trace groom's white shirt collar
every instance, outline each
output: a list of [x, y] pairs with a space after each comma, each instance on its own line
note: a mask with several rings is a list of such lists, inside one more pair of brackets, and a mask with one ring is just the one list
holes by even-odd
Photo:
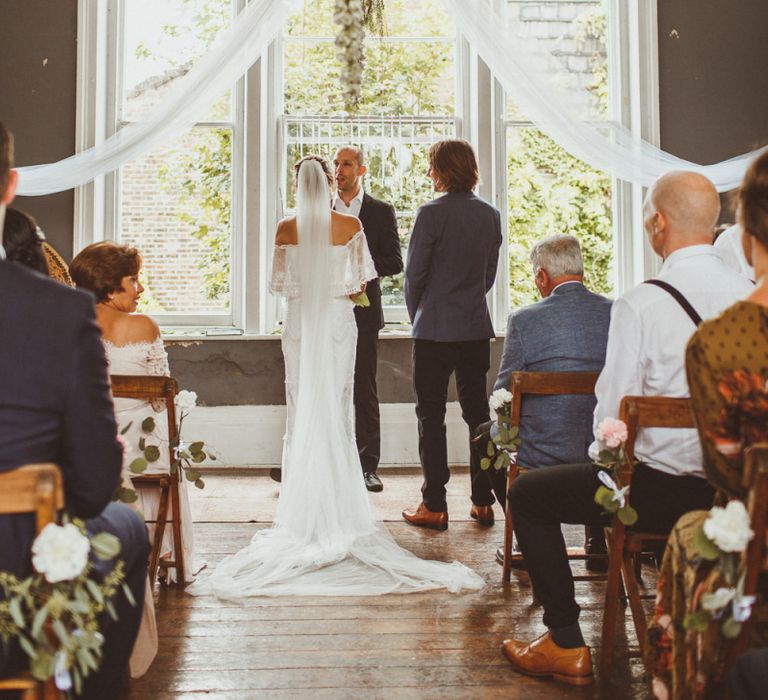
[[355, 216], [359, 216], [362, 205], [364, 194], [364, 190], [362, 184], [361, 184], [357, 193], [352, 199], [348, 207], [341, 198], [337, 192], [335, 195], [333, 205], [333, 209], [341, 213], [349, 214]]

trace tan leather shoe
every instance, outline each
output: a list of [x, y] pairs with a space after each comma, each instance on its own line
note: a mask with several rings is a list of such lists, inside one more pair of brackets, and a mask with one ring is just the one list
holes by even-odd
[[564, 649], [556, 645], [548, 632], [529, 644], [512, 639], [504, 641], [501, 648], [502, 652], [516, 671], [532, 676], [551, 677], [558, 681], [574, 685], [588, 685], [594, 682], [590, 649], [586, 646], [570, 649]]
[[494, 515], [492, 507], [493, 506], [487, 505], [478, 506], [473, 504], [470, 511], [470, 517], [478, 522], [480, 525], [488, 527], [494, 525]]
[[433, 512], [428, 509], [423, 502], [414, 510], [404, 510], [402, 513], [403, 518], [412, 525], [443, 531], [448, 528], [448, 515], [447, 511], [441, 512]]

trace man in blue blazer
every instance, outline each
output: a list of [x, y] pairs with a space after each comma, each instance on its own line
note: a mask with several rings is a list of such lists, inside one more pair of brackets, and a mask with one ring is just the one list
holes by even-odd
[[[490, 341], [495, 335], [485, 297], [494, 283], [502, 239], [500, 212], [471, 192], [480, 180], [473, 148], [464, 140], [439, 141], [430, 148], [428, 173], [438, 191], [446, 194], [421, 207], [417, 214], [408, 249], [405, 279], [406, 304], [413, 327], [413, 377], [419, 433], [419, 449], [423, 473], [422, 502], [416, 509], [403, 511], [403, 518], [413, 525], [443, 530], [449, 526], [445, 487], [450, 477], [447, 461], [445, 415], [449, 378], [454, 372], [463, 417], [472, 432], [490, 417], [485, 380], [490, 363]], [[479, 461], [471, 450], [472, 494], [471, 516], [485, 524], [492, 524], [494, 498], [488, 478], [480, 477]]]
[[[119, 537], [126, 578], [137, 605], [131, 605], [121, 590], [115, 599], [118, 622], [105, 619], [103, 631], [105, 638], [101, 667], [85, 680], [81, 698], [118, 698], [140, 622], [145, 589], [149, 548], [146, 526], [130, 508], [110, 501], [120, 481], [122, 450], [117, 438], [105, 356], [95, 319], [94, 302], [89, 293], [77, 291], [6, 260], [0, 247], [0, 465], [0, 473], [31, 463], [55, 462], [62, 470], [66, 512], [71, 516], [85, 520], [89, 533], [109, 532]], [[25, 578], [31, 571], [30, 548], [36, 532], [34, 515], [0, 515], [0, 569]], [[9, 132], [0, 123], [0, 232], [6, 209], [15, 192], [16, 174], [12, 169], [12, 141]], [[0, 675], [12, 673], [26, 662], [16, 647], [0, 654]], [[113, 562], [93, 561], [97, 577], [108, 573]]]

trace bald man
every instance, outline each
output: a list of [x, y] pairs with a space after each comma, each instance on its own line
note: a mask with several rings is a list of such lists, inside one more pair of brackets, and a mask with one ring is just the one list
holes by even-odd
[[[724, 264], [712, 245], [714, 229], [719, 213], [719, 198], [712, 183], [693, 172], [671, 172], [660, 178], [650, 189], [644, 205], [644, 226], [651, 248], [664, 261], [658, 277], [631, 290], [613, 302], [605, 363], [596, 386], [595, 428], [605, 417], [618, 417], [621, 398], [626, 395], [688, 397], [684, 367], [685, 347], [700, 320], [716, 316], [728, 306], [751, 293], [752, 284]], [[501, 649], [516, 671], [579, 685], [593, 682], [591, 658], [578, 623], [580, 609], [575, 599], [573, 581], [561, 532], [562, 522], [600, 527], [608, 522], [593, 497], [600, 483], [593, 463], [552, 466], [518, 476], [509, 492], [510, 506], [515, 518], [515, 532], [530, 575], [533, 590], [543, 606], [547, 633], [531, 643], [507, 639]], [[694, 430], [643, 430], [634, 445], [639, 463], [633, 471], [631, 500], [640, 517], [636, 526], [640, 531], [667, 534], [679, 517], [690, 510], [707, 509], [712, 505], [713, 491], [705, 479], [698, 439]], [[588, 453], [595, 460], [600, 448], [593, 442]]]

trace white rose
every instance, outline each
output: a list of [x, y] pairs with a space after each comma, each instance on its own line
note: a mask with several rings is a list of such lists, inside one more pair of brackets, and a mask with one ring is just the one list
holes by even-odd
[[489, 402], [491, 409], [497, 411], [506, 404], [512, 402], [512, 393], [505, 389], [498, 389], [492, 393]]
[[725, 508], [714, 507], [709, 511], [709, 515], [703, 526], [704, 533], [722, 552], [743, 552], [747, 545], [754, 535], [750, 525], [749, 515], [743, 503], [737, 500], [731, 500]]
[[197, 405], [197, 395], [194, 391], [182, 390], [178, 392], [176, 399], [176, 407], [183, 412], [188, 412]]
[[81, 574], [87, 565], [90, 548], [90, 540], [71, 522], [62, 527], [50, 522], [41, 532], [34, 541], [32, 548], [32, 563], [36, 571], [44, 575], [45, 579], [50, 583], [73, 579]]

